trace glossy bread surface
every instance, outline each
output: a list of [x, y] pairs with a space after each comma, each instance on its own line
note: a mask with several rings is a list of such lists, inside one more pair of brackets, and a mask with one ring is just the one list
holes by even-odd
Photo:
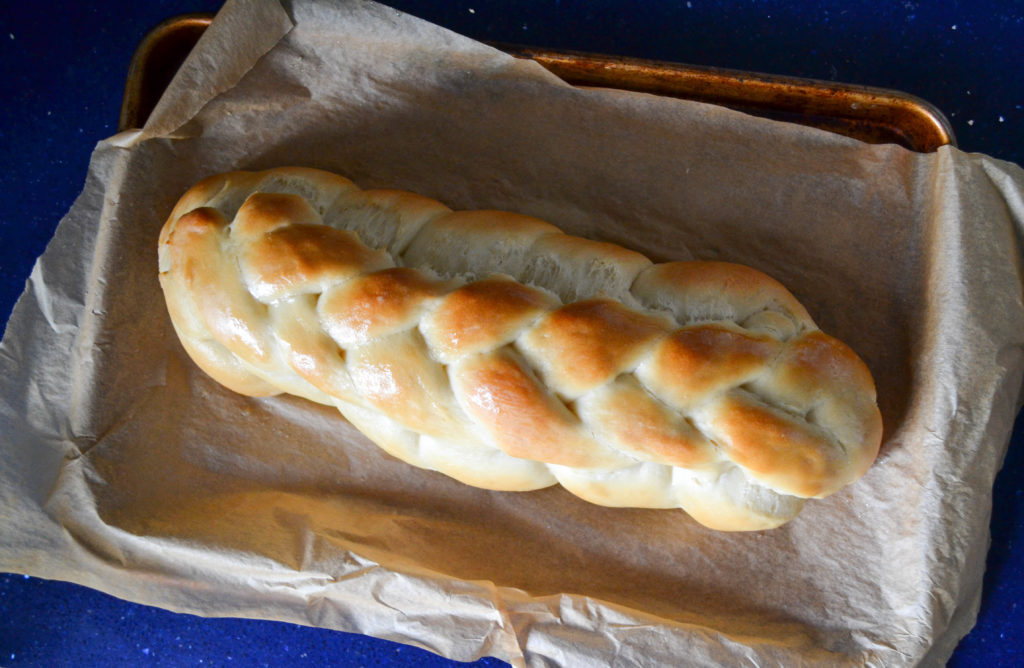
[[625, 248], [568, 235], [546, 221], [503, 211], [453, 211], [435, 200], [396, 191], [365, 191], [341, 176], [304, 168], [280, 168], [257, 173], [235, 172], [208, 178], [182, 196], [160, 236], [160, 278], [174, 325], [187, 351], [202, 369], [231, 389], [254, 396], [286, 392], [335, 407], [391, 455], [479, 487], [523, 491], [557, 484], [599, 505], [683, 508], [706, 526], [729, 531], [776, 527], [795, 516], [807, 498], [828, 496], [864, 473], [877, 455], [882, 430], [871, 374], [851, 349], [820, 331], [797, 300], [780, 283], [748, 267], [718, 262], [654, 263]]

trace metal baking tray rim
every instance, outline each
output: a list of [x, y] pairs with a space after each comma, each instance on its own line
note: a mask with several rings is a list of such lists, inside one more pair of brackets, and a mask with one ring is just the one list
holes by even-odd
[[[935, 106], [913, 95], [894, 90], [759, 73], [587, 53], [494, 43], [495, 47], [519, 58], [532, 59], [571, 85], [605, 87], [668, 96], [720, 105], [762, 117], [811, 126], [870, 143], [894, 143], [918, 152], [932, 152], [944, 145], [957, 145], [949, 120]], [[213, 20], [212, 14], [188, 14], [169, 18], [148, 32], [134, 53], [128, 72], [119, 123], [120, 130], [141, 127], [185, 58]]]

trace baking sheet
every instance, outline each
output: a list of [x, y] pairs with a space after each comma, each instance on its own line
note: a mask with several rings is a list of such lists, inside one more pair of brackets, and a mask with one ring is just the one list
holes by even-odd
[[[710, 106], [620, 91], [575, 89], [539, 67], [376, 4], [309, 0], [282, 6], [269, 2], [228, 2], [141, 131], [115, 136], [97, 146], [83, 192], [36, 267], [0, 344], [0, 569], [84, 584], [132, 600], [190, 613], [279, 619], [407, 641], [461, 661], [491, 654], [517, 665], [735, 664], [745, 659], [768, 665], [903, 665], [942, 663], [974, 621], [984, 564], [992, 485], [1019, 405], [1024, 341], [1021, 270], [1024, 175], [1018, 166], [946, 147], [931, 156], [856, 141]], [[677, 512], [592, 507], [557, 488], [517, 495], [476, 490], [387, 458], [329, 409], [291, 398], [251, 399], [230, 394], [199, 372], [176, 343], [156, 280], [156, 235], [173, 203], [192, 182], [219, 171], [300, 164], [342, 172], [364, 187], [397, 186], [439, 198], [455, 208], [505, 208], [546, 218], [571, 233], [620, 243], [657, 259], [718, 258], [750, 264], [779, 278], [802, 300], [824, 330], [851, 344], [875, 373], [887, 433], [879, 461], [866, 477], [773, 532], [712, 533]]]
[[[628, 58], [617, 56], [545, 49], [501, 43], [495, 46], [508, 53], [535, 61], [567, 83], [577, 86], [594, 86], [636, 91], [710, 103], [759, 116], [819, 128], [871, 143], [895, 143], [919, 152], [930, 152], [946, 144], [957, 145], [949, 121], [939, 110], [923, 99], [898, 91], [831, 82]], [[173, 76], [212, 21], [213, 14], [189, 14], [167, 19], [148, 33], [137, 48], [129, 70], [119, 123], [120, 131], [143, 126]]]

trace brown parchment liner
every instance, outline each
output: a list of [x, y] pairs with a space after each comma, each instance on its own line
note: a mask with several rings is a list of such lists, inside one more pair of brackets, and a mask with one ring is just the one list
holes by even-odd
[[[462, 661], [489, 654], [518, 665], [940, 665], [974, 622], [984, 566], [992, 488], [1020, 402], [1024, 341], [1021, 270], [1024, 173], [1018, 166], [947, 147], [926, 156], [680, 100], [566, 85], [538, 67], [380, 5], [358, 2], [227, 2], [144, 128], [99, 143], [83, 191], [36, 266], [0, 345], [0, 569], [84, 584], [134, 601], [202, 615], [265, 618], [363, 633], [410, 643]], [[864, 478], [775, 531], [716, 534], [675, 511], [609, 509], [586, 504], [558, 488], [519, 494], [483, 491], [404, 464], [380, 452], [333, 411], [290, 397], [251, 399], [232, 394], [197, 371], [173, 335], [157, 281], [156, 238], [175, 200], [194, 182], [216, 172], [296, 164], [337, 171], [365, 187], [400, 187], [435, 197], [455, 208], [503, 208], [541, 217], [574, 234], [620, 243], [657, 259], [717, 258], [749, 264], [780, 279], [800, 298], [824, 330], [851, 344], [875, 373], [886, 430], [880, 459]]]

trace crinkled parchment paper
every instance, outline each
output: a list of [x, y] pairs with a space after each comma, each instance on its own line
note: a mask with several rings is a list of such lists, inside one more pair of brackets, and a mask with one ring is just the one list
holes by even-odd
[[[1021, 275], [1024, 172], [1014, 165], [948, 148], [926, 156], [697, 104], [639, 94], [570, 88], [537, 66], [381, 6], [359, 2], [298, 1], [287, 7], [266, 1], [228, 2], [145, 127], [99, 143], [80, 197], [35, 268], [0, 345], [0, 569], [87, 585], [135, 601], [189, 613], [267, 618], [357, 632], [413, 643], [460, 661], [491, 654], [518, 665], [740, 665], [886, 665], [942, 663], [973, 622], [980, 595], [993, 483], [1020, 403], [1024, 336]], [[173, 335], [157, 280], [156, 239], [173, 202], [194, 182], [215, 172], [296, 164], [334, 170], [366, 187], [395, 186], [435, 197], [455, 208], [504, 208], [547, 218], [570, 233], [617, 242], [657, 259], [717, 258], [749, 264], [777, 277], [801, 299], [824, 330], [851, 344], [875, 373], [886, 429], [881, 458], [863, 479], [774, 531], [727, 535], [704, 529], [679, 511], [611, 509], [589, 505], [556, 488], [521, 494], [486, 492], [398, 462], [379, 451], [331, 410], [289, 397], [254, 399], [231, 394], [197, 371]]]

